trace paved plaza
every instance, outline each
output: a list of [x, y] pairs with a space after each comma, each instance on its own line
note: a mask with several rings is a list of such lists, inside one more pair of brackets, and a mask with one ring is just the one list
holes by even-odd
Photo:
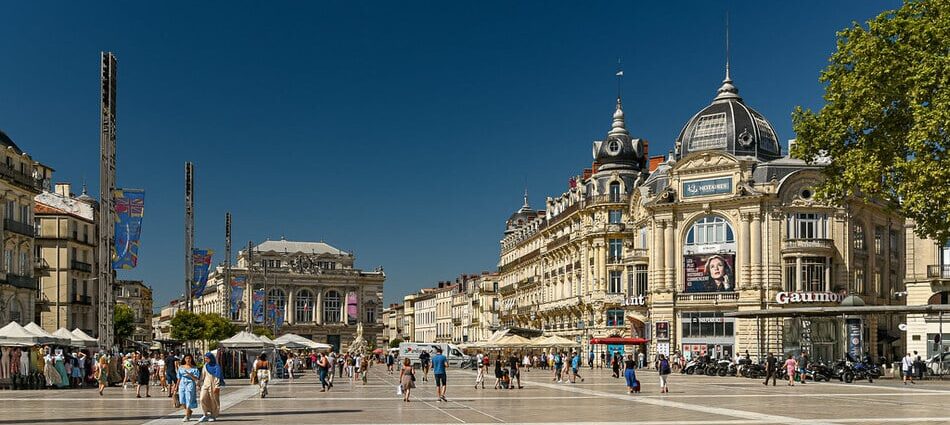
[[[398, 375], [390, 376], [382, 365], [372, 368], [366, 385], [338, 378], [331, 393], [319, 393], [320, 386], [312, 373], [292, 383], [276, 380], [267, 398], [259, 399], [256, 386], [246, 385], [246, 381], [231, 380], [222, 395], [223, 412], [219, 421], [228, 423], [313, 424], [528, 423], [741, 424], [831, 423], [847, 424], [950, 423], [950, 381], [928, 381], [908, 388], [893, 380], [847, 384], [835, 382], [804, 385], [765, 387], [758, 381], [741, 378], [672, 375], [669, 394], [659, 394], [656, 373], [643, 371], [639, 375], [644, 391], [638, 395], [627, 395], [622, 380], [611, 377], [609, 370], [582, 371], [586, 382], [573, 384], [554, 384], [548, 371], [535, 370], [524, 372], [523, 390], [493, 390], [490, 380], [483, 391], [473, 389], [474, 371], [449, 370], [448, 403], [436, 401], [433, 382], [419, 382], [408, 405], [394, 392]], [[170, 400], [154, 387], [153, 398], [136, 399], [133, 389], [109, 388], [101, 399], [94, 390], [1, 391], [0, 424], [181, 424], [181, 412], [170, 407]]]

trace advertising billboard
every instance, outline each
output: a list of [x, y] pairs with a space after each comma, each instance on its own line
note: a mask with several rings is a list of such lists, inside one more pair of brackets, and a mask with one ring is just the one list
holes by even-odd
[[347, 323], [350, 325], [354, 325], [358, 322], [359, 318], [358, 311], [358, 295], [354, 292], [349, 292], [346, 297], [346, 307]]
[[684, 256], [684, 269], [685, 281], [684, 292], [690, 293], [703, 292], [730, 292], [735, 291], [735, 276], [734, 271], [735, 253], [715, 253], [713, 254], [693, 254]]

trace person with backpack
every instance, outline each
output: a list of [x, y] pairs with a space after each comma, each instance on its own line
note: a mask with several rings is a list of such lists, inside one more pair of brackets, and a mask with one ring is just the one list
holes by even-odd
[[657, 365], [658, 369], [660, 384], [661, 393], [668, 393], [668, 389], [667, 385], [668, 381], [668, 376], [672, 373], [669, 361], [663, 354], [659, 354], [658, 363]]
[[563, 360], [561, 356], [560, 352], [556, 352], [553, 359], [554, 361], [554, 377], [553, 381], [560, 383], [562, 382], [562, 377], [561, 373], [563, 366]]

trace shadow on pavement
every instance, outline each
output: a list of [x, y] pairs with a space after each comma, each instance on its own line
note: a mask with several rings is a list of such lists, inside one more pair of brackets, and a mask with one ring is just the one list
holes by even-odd
[[[112, 417], [95, 417], [44, 419], [40, 420], [32, 419], [0, 420], [0, 424], [27, 424], [50, 423], [75, 423], [98, 422], [141, 420], [143, 421], [157, 419], [169, 416], [173, 418], [181, 414], [169, 414], [171, 415], [153, 416], [134, 416]], [[239, 419], [244, 417], [295, 415], [301, 415], [345, 413], [359, 413], [364, 411], [357, 409], [332, 409], [330, 410], [304, 410], [269, 412], [241, 413], [237, 414], [223, 414], [219, 417], [221, 421], [236, 422], [247, 421], [247, 419]], [[196, 419], [200, 417], [200, 413], [196, 411], [193, 417]]]

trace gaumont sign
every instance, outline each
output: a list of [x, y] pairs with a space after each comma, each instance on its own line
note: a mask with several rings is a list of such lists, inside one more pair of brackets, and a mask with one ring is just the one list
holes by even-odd
[[802, 303], [827, 303], [831, 302], [835, 303], [839, 303], [846, 297], [846, 293], [824, 292], [779, 292], [776, 294], [775, 301], [779, 304]]

